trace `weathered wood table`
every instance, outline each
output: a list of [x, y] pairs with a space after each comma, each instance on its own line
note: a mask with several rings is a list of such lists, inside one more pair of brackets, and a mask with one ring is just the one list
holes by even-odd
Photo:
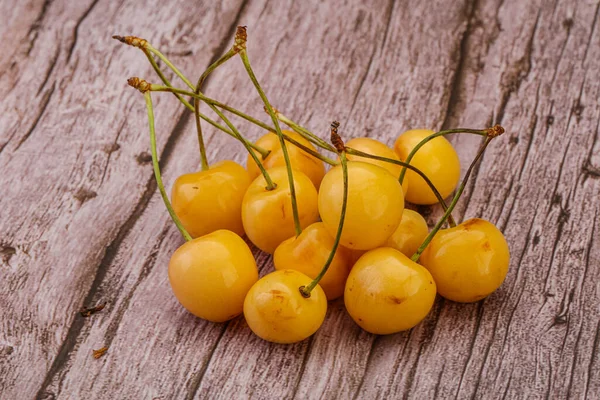
[[[350, 1], [215, 1], [3, 0], [0, 4], [0, 346], [0, 399], [353, 398], [600, 398], [600, 25], [598, 0]], [[193, 80], [232, 44], [236, 25], [248, 25], [250, 58], [272, 102], [288, 115], [324, 136], [332, 119], [340, 120], [345, 138], [365, 135], [391, 143], [406, 128], [484, 127], [500, 122], [508, 132], [490, 146], [455, 214], [460, 218], [479, 216], [497, 224], [506, 235], [512, 252], [511, 269], [502, 288], [481, 303], [464, 305], [438, 299], [428, 319], [409, 332], [382, 337], [362, 332], [345, 313], [342, 300], [331, 303], [325, 324], [312, 338], [296, 345], [274, 345], [255, 338], [241, 317], [226, 324], [207, 323], [188, 314], [171, 294], [166, 269], [170, 254], [183, 242], [158, 196], [149, 159], [147, 118], [142, 96], [125, 84], [131, 75], [158, 81], [141, 52], [110, 39], [112, 34], [136, 34], [160, 48]], [[154, 95], [161, 163], [167, 184], [199, 165], [193, 120], [172, 95]], [[262, 105], [237, 59], [212, 75], [204, 92], [263, 118]], [[209, 130], [208, 148], [211, 161], [226, 157], [245, 162], [243, 147], [219, 131]], [[479, 139], [465, 135], [451, 138], [466, 166], [478, 147]], [[107, 302], [106, 309], [86, 319], [79, 315], [79, 308]], [[271, 258], [259, 256], [262, 274], [272, 268]], [[244, 132], [254, 139], [264, 132], [246, 125]], [[105, 356], [95, 360], [91, 350], [109, 346]], [[434, 207], [430, 222], [440, 213]]]

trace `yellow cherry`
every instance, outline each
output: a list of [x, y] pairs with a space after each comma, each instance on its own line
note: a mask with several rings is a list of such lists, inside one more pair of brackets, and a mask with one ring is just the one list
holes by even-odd
[[228, 160], [219, 162], [212, 166], [208, 170], [185, 174], [177, 178], [172, 189], [172, 205], [175, 212], [181, 221], [184, 227], [192, 237], [199, 237], [220, 229], [230, 230], [240, 235], [244, 234], [241, 215], [242, 200], [251, 180], [246, 170], [237, 163]]
[[[256, 178], [249, 186], [242, 203], [242, 220], [245, 231], [249, 239], [259, 248], [265, 252], [272, 254], [281, 243], [295, 234], [290, 188], [286, 167], [276, 167], [268, 170], [269, 175], [277, 187], [271, 191], [266, 189], [267, 183], [262, 175]], [[295, 170], [293, 172], [295, 189], [301, 227], [304, 228], [318, 220], [317, 191], [309, 178], [302, 172]]]
[[[460, 162], [456, 152], [450, 143], [443, 137], [437, 137], [426, 144], [417, 151], [412, 159], [410, 164], [422, 171], [432, 182], [443, 198], [448, 197], [457, 186], [460, 176]], [[406, 176], [410, 182], [410, 187], [405, 200], [415, 204], [426, 205], [437, 204], [438, 200], [425, 181], [413, 171], [407, 169]], [[405, 132], [399, 136], [394, 145], [394, 150], [402, 160], [406, 160], [411, 151], [422, 140], [435, 132], [425, 129], [413, 129]]]
[[325, 294], [318, 284], [313, 290], [309, 298], [305, 298], [300, 292], [300, 287], [309, 285], [312, 279], [298, 271], [292, 270], [279, 270], [271, 273], [262, 278], [251, 287], [244, 301], [244, 316], [251, 330], [258, 336], [267, 341], [278, 343], [294, 343], [304, 340], [316, 332], [323, 323], [327, 309], [327, 300]]
[[386, 246], [394, 248], [398, 250], [410, 258], [417, 250], [422, 243], [423, 243], [429, 232], [427, 223], [421, 215], [415, 211], [405, 208], [403, 212], [402, 219], [397, 229], [387, 241]]
[[[383, 245], [396, 229], [400, 222], [404, 205], [403, 191], [397, 179], [381, 167], [368, 163], [356, 161], [348, 161], [348, 199], [344, 225], [340, 242], [345, 247], [358, 250], [367, 250]], [[322, 182], [318, 198], [320, 215], [327, 229], [332, 236], [336, 234], [340, 218], [344, 186], [341, 166], [336, 166], [327, 173]]]
[[[324, 266], [330, 254], [334, 244], [334, 238], [329, 233], [322, 222], [316, 222], [304, 229], [300, 235], [286, 240], [279, 245], [273, 254], [273, 261], [276, 270], [292, 269], [303, 273], [312, 279], [316, 278]], [[326, 295], [328, 300], [336, 299], [343, 294], [346, 281], [351, 266], [349, 251], [339, 245], [334, 257], [326, 273], [319, 283]]]
[[433, 306], [436, 294], [436, 285], [430, 273], [423, 267], [413, 261], [397, 250], [385, 247], [369, 251], [360, 258], [351, 271], [347, 281], [344, 296], [345, 305], [348, 312], [355, 322], [365, 330], [375, 334], [389, 334], [394, 333], [412, 328], [425, 318]]
[[440, 230], [433, 238], [421, 256], [420, 261], [431, 273], [436, 281], [439, 294], [447, 299], [458, 302], [475, 302], [484, 298], [491, 294], [503, 283], [508, 271], [510, 259], [510, 252], [506, 241], [502, 233], [490, 222], [476, 218], [467, 220], [453, 228]]
[[[346, 146], [369, 154], [401, 161], [400, 159], [393, 149], [381, 142], [371, 138], [363, 137], [352, 139], [346, 143]], [[402, 167], [399, 165], [391, 163], [359, 156], [348, 154], [347, 157], [348, 160], [361, 161], [377, 165], [385, 169], [398, 179], [401, 173]], [[409, 185], [409, 179], [405, 176], [402, 185], [403, 192], [405, 197], [407, 193]]]
[[370, 250], [361, 250], [349, 249], [342, 246], [339, 247], [341, 247], [348, 251], [350, 256], [350, 263], [349, 265], [351, 270], [358, 260], [364, 254]]
[[185, 243], [174, 252], [169, 263], [168, 274], [170, 283], [176, 298], [187, 310], [196, 316], [214, 322], [221, 322], [229, 320], [242, 313], [245, 296], [249, 290], [258, 280], [258, 272], [255, 260], [247, 244], [236, 234], [227, 230], [219, 230]]
[[[318, 188], [325, 173], [325, 168], [323, 162], [286, 140], [286, 146], [292, 168], [300, 171], [307, 175], [313, 183], [316, 189]], [[256, 144], [266, 150], [270, 150], [270, 153], [262, 162], [266, 170], [275, 167], [286, 166], [278, 135], [270, 131], [257, 140]], [[293, 139], [312, 150], [317, 151], [315, 147], [310, 142], [300, 135], [293, 131], [286, 130], [282, 130], [283, 133]], [[260, 175], [260, 170], [250, 155], [248, 155], [247, 162], [247, 169], [252, 180]]]

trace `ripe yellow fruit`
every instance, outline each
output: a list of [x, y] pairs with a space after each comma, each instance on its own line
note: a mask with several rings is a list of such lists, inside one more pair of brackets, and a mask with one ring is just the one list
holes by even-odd
[[247, 244], [235, 233], [225, 230], [219, 230], [185, 243], [174, 252], [169, 263], [168, 274], [170, 283], [175, 296], [182, 305], [190, 312], [196, 316], [214, 322], [221, 322], [229, 320], [242, 313], [244, 299], [249, 289], [258, 281], [258, 272], [255, 260]]
[[[329, 233], [322, 222], [316, 222], [304, 229], [298, 237], [293, 237], [280, 244], [274, 252], [273, 259], [276, 270], [292, 269], [303, 273], [313, 280], [319, 274], [329, 257], [334, 244], [334, 238]], [[351, 267], [349, 250], [338, 246], [334, 257], [326, 273], [319, 283], [326, 295], [328, 300], [333, 300], [343, 295], [346, 280]]]
[[468, 220], [452, 228], [440, 230], [434, 237], [420, 257], [420, 263], [430, 271], [436, 281], [439, 294], [449, 300], [466, 303], [479, 301], [492, 293], [503, 283], [508, 271], [510, 260], [510, 252], [506, 241], [502, 233], [490, 222], [478, 218]]
[[[300, 171], [307, 175], [313, 183], [317, 190], [325, 174], [325, 168], [323, 162], [286, 140], [286, 147], [292, 168]], [[268, 169], [276, 167], [285, 166], [285, 159], [280, 144], [279, 138], [276, 133], [270, 132], [257, 139], [256, 144], [262, 148], [271, 152], [262, 162], [265, 168]], [[310, 142], [300, 135], [293, 131], [285, 130], [281, 130], [285, 135], [295, 140], [311, 150], [317, 151], [315, 147]], [[247, 161], [247, 170], [252, 180], [260, 175], [260, 170], [252, 157], [248, 154]], [[257, 154], [260, 160], [261, 155]]]
[[[255, 179], [249, 187], [243, 199], [242, 206], [242, 220], [244, 228], [248, 237], [257, 247], [266, 252], [272, 254], [283, 241], [295, 235], [291, 195], [286, 167], [276, 167], [268, 170], [269, 175], [277, 187], [271, 191], [266, 189], [267, 183], [262, 175]], [[304, 228], [317, 221], [319, 217], [317, 203], [317, 191], [308, 177], [300, 171], [293, 171], [295, 189], [301, 227]]]
[[386, 246], [397, 249], [409, 258], [418, 250], [419, 246], [423, 243], [429, 232], [427, 223], [421, 215], [415, 211], [404, 208], [402, 219], [397, 229], [387, 241]]
[[369, 251], [362, 256], [354, 266], [348, 278], [345, 290], [344, 299], [347, 310], [354, 321], [366, 331], [376, 334], [390, 334], [412, 328], [425, 318], [433, 306], [436, 294], [436, 285], [430, 273], [422, 266], [416, 263], [397, 250], [385, 247]]
[[[397, 179], [381, 167], [368, 163], [356, 161], [348, 161], [348, 198], [344, 226], [340, 242], [344, 247], [359, 250], [368, 250], [383, 245], [393, 233], [399, 225], [404, 207], [403, 191]], [[318, 207], [323, 222], [331, 235], [335, 236], [339, 225], [344, 189], [342, 167], [337, 165], [327, 173], [322, 182], [318, 197]]]
[[241, 236], [245, 233], [242, 225], [241, 208], [244, 195], [251, 181], [247, 171], [240, 165], [232, 161], [226, 160], [212, 165], [208, 170], [185, 174], [178, 177], [173, 186], [172, 193], [172, 205], [175, 212], [181, 221], [184, 227], [192, 237], [199, 237], [220, 229], [230, 230]]
[[[346, 146], [369, 154], [401, 161], [400, 159], [393, 149], [383, 143], [371, 138], [363, 137], [352, 139], [346, 143]], [[347, 160], [360, 161], [370, 163], [381, 167], [389, 171], [397, 180], [401, 174], [402, 166], [392, 163], [387, 162], [349, 154], [347, 156]], [[403, 192], [405, 197], [407, 193], [409, 185], [409, 179], [405, 176], [402, 185]]]
[[[437, 137], [426, 144], [418, 150], [410, 162], [410, 164], [422, 171], [431, 181], [443, 198], [447, 198], [457, 186], [460, 178], [460, 163], [457, 153], [450, 143], [443, 137]], [[413, 171], [407, 169], [406, 176], [411, 184], [405, 200], [415, 204], [428, 205], [439, 203], [437, 198], [425, 181]], [[405, 132], [399, 136], [394, 145], [394, 150], [401, 159], [406, 160], [412, 149], [416, 147], [419, 142], [435, 132], [425, 129], [413, 129]]]
[[314, 288], [309, 298], [305, 298], [300, 292], [300, 287], [309, 285], [312, 279], [298, 271], [292, 270], [279, 270], [271, 273], [260, 279], [249, 291], [244, 302], [244, 316], [251, 330], [258, 336], [267, 341], [278, 343], [294, 343], [306, 339], [317, 331], [324, 321], [327, 309], [327, 300], [324, 292], [318, 285]]

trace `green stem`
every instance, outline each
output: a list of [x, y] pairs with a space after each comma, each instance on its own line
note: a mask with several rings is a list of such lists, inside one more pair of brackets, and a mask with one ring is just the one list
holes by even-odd
[[[206, 170], [209, 169], [206, 154], [206, 150], [202, 132], [200, 114], [199, 110], [200, 104], [200, 99], [194, 96], [194, 112], [197, 131], [198, 141], [200, 149], [202, 170]], [[206, 71], [199, 78], [194, 92], [197, 94], [201, 93], [202, 86], [207, 76], [232, 57], [237, 53], [232, 49], [208, 67]]]
[[[247, 150], [259, 168], [267, 184], [266, 189], [269, 190], [274, 190], [277, 186], [272, 180], [270, 176], [267, 172], [262, 163], [247, 143], [241, 140]], [[209, 107], [224, 121], [236, 136], [241, 137], [240, 133], [234, 125], [230, 121], [215, 105], [208, 103]]]
[[469, 167], [458, 189], [445, 213], [432, 230], [418, 249], [417, 252], [410, 258], [415, 262], [417, 262], [423, 252], [427, 247], [435, 235], [439, 231], [449, 215], [455, 207], [463, 192], [466, 186], [466, 184], [474, 167], [481, 158], [487, 146], [493, 138], [492, 136], [486, 136], [484, 143], [481, 146], [475, 158]]
[[[448, 208], [444, 200], [441, 195], [437, 189], [428, 177], [421, 171], [416, 167], [407, 163], [406, 162], [388, 158], [369, 154], [358, 150], [347, 147], [346, 150], [349, 154], [377, 160], [391, 163], [402, 166], [411, 170], [418, 174], [427, 184], [432, 191], [436, 197], [439, 203], [442, 207], [445, 212]], [[450, 226], [455, 226], [456, 224], [451, 214], [449, 214], [448, 221]]]
[[[479, 130], [464, 128], [459, 128], [455, 129], [452, 129], [440, 131], [432, 134], [426, 137], [417, 144], [411, 151], [405, 161], [409, 165], [417, 151], [427, 143], [432, 140], [438, 137], [443, 136], [450, 134], [457, 133], [464, 133], [477, 134], [483, 136], [487, 135], [487, 130]], [[400, 183], [402, 183], [406, 172], [406, 168], [403, 168], [399, 177]]]
[[276, 111], [276, 115], [279, 120], [287, 125], [292, 128], [295, 132], [299, 134], [309, 141], [324, 149], [333, 152], [337, 150], [330, 144], [305, 128], [296, 123], [285, 116], [278, 111]]
[[146, 101], [149, 123], [151, 148], [152, 160], [155, 178], [164, 203], [173, 221], [185, 239], [189, 241], [193, 239], [183, 226], [181, 222], [174, 211], [170, 202], [163, 184], [158, 159], [156, 145], [156, 140], [153, 108], [151, 96], [151, 92], [146, 92], [144, 95]]
[[264, 104], [268, 112], [275, 127], [275, 130], [279, 140], [286, 166], [290, 190], [292, 207], [295, 230], [297, 237], [302, 231], [300, 223], [294, 180], [291, 163], [283, 134], [280, 127], [279, 122], [266, 95], [260, 85], [251, 67], [245, 47], [239, 53], [245, 68], [249, 76]]
[[[262, 128], [271, 132], [275, 132], [275, 129], [248, 115], [234, 108], [210, 98], [209, 98], [202, 94], [197, 94], [184, 90], [167, 86], [152, 84], [150, 90], [153, 91], [158, 91], [182, 94], [197, 98], [205, 102], [205, 103], [214, 105], [232, 113]], [[337, 162], [309, 148], [290, 137], [284, 134], [284, 139], [293, 144], [307, 153], [316, 158], [333, 166], [338, 165]], [[236, 136], [229, 132], [228, 133], [237, 138]], [[263, 154], [263, 159], [266, 158]], [[265, 150], [263, 149], [262, 155]]]
[[348, 183], [349, 185], [346, 151], [341, 151], [340, 156], [341, 166], [343, 174], [343, 191], [342, 206], [340, 214], [340, 220], [332, 249], [326, 262], [323, 268], [317, 276], [308, 286], [299, 288], [301, 293], [306, 298], [310, 297], [310, 293], [317, 285], [326, 273], [331, 264], [332, 263], [338, 248], [344, 224], [347, 206], [348, 192]]
[[[144, 48], [141, 49], [147, 57], [155, 71], [166, 87], [173, 89], [173, 87], [160, 68], [150, 53]], [[199, 113], [199, 117], [214, 127], [237, 139], [239, 139], [236, 135], [227, 128], [219, 124], [202, 113]], [[271, 152], [253, 143], [242, 137], [242, 141], [245, 142], [255, 150], [260, 153], [262, 158], [265, 159]], [[170, 91], [186, 108], [195, 113], [194, 105], [193, 107], [184, 97], [172, 90]]]
[[175, 65], [171, 63], [169, 59], [157, 49], [153, 47], [150, 43], [145, 44], [145, 48], [154, 54], [160, 59], [180, 78], [190, 89], [194, 90], [195, 86], [183, 75]]

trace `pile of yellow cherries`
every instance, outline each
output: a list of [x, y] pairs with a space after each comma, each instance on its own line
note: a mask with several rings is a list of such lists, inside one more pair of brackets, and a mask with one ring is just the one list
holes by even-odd
[[[324, 322], [329, 301], [342, 297], [349, 315], [362, 329], [375, 334], [390, 334], [412, 328], [425, 318], [432, 308], [437, 294], [455, 302], [476, 302], [493, 293], [504, 281], [509, 265], [509, 249], [503, 234], [490, 222], [480, 219], [470, 219], [457, 225], [451, 214], [463, 191], [473, 168], [492, 139], [503, 133], [501, 126], [484, 129], [454, 129], [437, 132], [424, 129], [410, 130], [399, 135], [393, 148], [371, 138], [355, 138], [345, 143], [338, 132], [339, 122], [332, 122], [330, 141], [325, 141], [272, 107], [254, 74], [247, 55], [245, 27], [238, 27], [233, 47], [203, 73], [196, 84], [188, 80], [164, 55], [145, 40], [131, 36], [114, 38], [142, 50], [162, 81], [161, 85], [130, 77], [128, 83], [144, 94], [148, 112], [153, 165], [158, 187], [170, 215], [186, 240], [172, 255], [168, 268], [169, 282], [178, 301], [195, 316], [214, 322], [224, 322], [243, 314], [251, 330], [264, 340], [280, 343], [296, 343], [314, 334]], [[195, 115], [201, 162], [200, 170], [179, 176], [174, 183], [170, 199], [163, 185], [157, 156], [152, 92], [171, 92]], [[203, 94], [202, 85], [209, 74], [229, 60], [239, 56], [272, 121], [268, 124]], [[202, 121], [236, 138], [248, 151], [246, 168], [228, 159], [209, 166], [204, 145]], [[445, 135], [455, 133], [475, 134], [482, 137], [481, 147], [461, 182], [459, 157]], [[415, 205], [441, 205], [444, 214], [431, 231], [422, 215], [405, 207], [405, 200]], [[265, 129], [266, 134], [253, 143], [247, 140], [229, 118], [230, 113]], [[274, 271], [260, 278], [254, 256], [244, 236], [260, 250], [273, 256]], [[160, 62], [189, 87], [184, 89], [174, 87], [160, 67]], [[222, 120], [221, 124], [199, 112], [200, 104], [205, 104]], [[331, 157], [323, 155], [320, 149], [334, 153]], [[282, 130], [280, 124], [286, 124], [291, 130]], [[444, 201], [454, 193], [450, 205]]]

